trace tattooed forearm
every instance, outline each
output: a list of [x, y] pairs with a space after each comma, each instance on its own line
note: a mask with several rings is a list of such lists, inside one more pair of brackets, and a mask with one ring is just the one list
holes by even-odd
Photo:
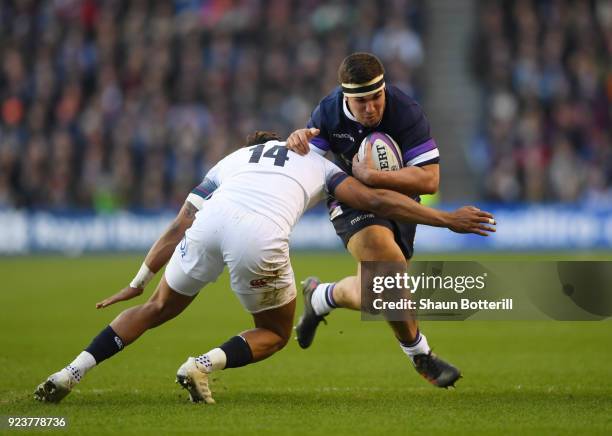
[[145, 262], [151, 271], [157, 272], [168, 262], [172, 255], [176, 246], [184, 236], [185, 232], [192, 224], [198, 209], [188, 201], [186, 201], [177, 216], [164, 233], [154, 244], [145, 258]]
[[195, 216], [198, 211], [198, 209], [192, 204], [188, 201], [186, 201], [184, 205], [184, 212], [186, 216], [187, 217], [191, 219], [195, 219]]

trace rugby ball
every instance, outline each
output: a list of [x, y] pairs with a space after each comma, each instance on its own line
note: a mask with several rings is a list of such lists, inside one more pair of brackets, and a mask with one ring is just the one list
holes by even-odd
[[396, 171], [403, 167], [401, 152], [397, 143], [387, 134], [380, 132], [373, 132], [366, 137], [361, 143], [358, 152], [358, 160], [361, 160], [365, 157], [366, 149], [371, 143], [372, 151], [372, 158], [375, 168], [381, 171]]

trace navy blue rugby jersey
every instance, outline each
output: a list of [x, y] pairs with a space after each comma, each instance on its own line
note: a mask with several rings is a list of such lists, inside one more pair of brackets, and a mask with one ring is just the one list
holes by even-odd
[[379, 125], [370, 129], [358, 123], [349, 110], [340, 87], [324, 98], [312, 112], [308, 127], [317, 127], [321, 133], [310, 141], [322, 154], [329, 151], [334, 153], [336, 163], [345, 171], [351, 174], [353, 156], [357, 152], [362, 141], [367, 135], [375, 131], [383, 132], [391, 136], [398, 144], [401, 150], [403, 157], [404, 166], [422, 166], [439, 162], [439, 152], [436, 144], [430, 133], [430, 125], [419, 104], [396, 87], [388, 84], [385, 89], [386, 97], [386, 103], [382, 119]]

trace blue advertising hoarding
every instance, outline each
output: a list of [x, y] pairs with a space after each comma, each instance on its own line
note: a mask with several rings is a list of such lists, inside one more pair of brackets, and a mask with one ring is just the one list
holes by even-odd
[[[419, 226], [415, 241], [415, 249], [420, 252], [487, 251], [586, 250], [604, 250], [612, 248], [612, 207], [593, 208], [574, 205], [526, 206], [512, 206], [478, 205], [483, 209], [493, 212], [498, 222], [498, 232], [486, 238], [473, 235], [459, 235], [445, 229]], [[54, 253], [77, 254], [89, 252], [138, 252], [147, 250], [175, 216], [173, 211], [150, 214], [119, 212], [112, 214], [55, 213], [47, 211], [29, 211], [5, 209], [0, 211], [0, 254], [5, 255], [39, 253]], [[317, 209], [306, 214], [295, 228], [291, 238], [292, 248], [298, 250], [335, 250], [343, 248], [324, 209]]]

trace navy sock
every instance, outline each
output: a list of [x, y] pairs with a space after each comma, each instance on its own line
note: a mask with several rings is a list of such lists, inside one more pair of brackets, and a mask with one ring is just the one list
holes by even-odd
[[121, 339], [109, 325], [96, 336], [85, 350], [91, 354], [95, 359], [97, 364], [99, 364], [103, 361], [113, 356], [124, 348], [123, 342]]
[[415, 340], [411, 342], [407, 342], [399, 341], [402, 346], [408, 348], [414, 347], [414, 346], [418, 345], [422, 338], [422, 337], [419, 330], [417, 330], [417, 334]]
[[225, 368], [235, 368], [245, 366], [252, 362], [253, 358], [252, 352], [246, 340], [240, 336], [234, 336], [222, 345], [219, 347], [226, 353], [226, 363]]

